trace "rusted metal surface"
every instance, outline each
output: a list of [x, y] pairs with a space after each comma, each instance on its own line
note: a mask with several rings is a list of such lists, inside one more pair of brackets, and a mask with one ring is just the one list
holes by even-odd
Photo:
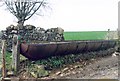
[[[29, 45], [25, 44], [21, 44], [21, 49], [20, 47], [21, 53], [21, 54], [28, 58], [32, 60], [32, 59], [36, 59], [37, 61], [37, 59], [49, 57], [49, 56], [54, 55], [55, 50], [56, 52], [57, 46], [56, 44], [27, 44]], [[27, 50], [26, 51], [26, 49], [27, 49]]]
[[99, 50], [101, 46], [102, 42], [98, 41], [94, 41], [94, 50], [93, 51]]
[[100, 41], [102, 42], [101, 45], [100, 49], [102, 50], [106, 49], [110, 47], [109, 45], [109, 41]]
[[110, 47], [114, 47], [116, 44], [115, 40], [113, 43], [113, 41], [109, 41], [109, 45]]
[[62, 42], [64, 43], [57, 43], [57, 48], [55, 54], [56, 55], [65, 55], [68, 47], [68, 43], [66, 42]]
[[95, 41], [87, 41], [87, 51], [94, 51], [95, 45]]
[[112, 40], [98, 40], [96, 41], [69, 41], [59, 42], [55, 42], [43, 43], [31, 44], [21, 43], [20, 49], [20, 53], [26, 57], [32, 60], [38, 60], [44, 58], [45, 58], [56, 55], [61, 55], [59, 56], [69, 54], [74, 54], [83, 52], [87, 52], [92, 51], [101, 50], [113, 47], [116, 45], [116, 41]]
[[77, 43], [75, 42], [69, 42], [68, 45], [67, 49], [65, 53], [67, 54], [71, 54], [69, 53], [74, 54], [76, 51], [77, 47]]
[[76, 53], [84, 52], [82, 51], [86, 50], [86, 46], [87, 46], [86, 42], [82, 41], [78, 41], [77, 43], [78, 47], [77, 46]]

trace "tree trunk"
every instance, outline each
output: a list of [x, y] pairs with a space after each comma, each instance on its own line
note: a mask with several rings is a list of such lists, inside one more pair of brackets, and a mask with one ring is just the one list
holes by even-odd
[[17, 27], [18, 25], [18, 30], [23, 29], [24, 23], [24, 21], [20, 21], [19, 19], [18, 23]]

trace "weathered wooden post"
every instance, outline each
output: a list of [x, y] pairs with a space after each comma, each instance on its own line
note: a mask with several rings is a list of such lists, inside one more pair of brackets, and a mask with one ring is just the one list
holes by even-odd
[[[118, 48], [117, 50], [120, 54], [120, 0], [118, 3]], [[118, 80], [120, 80], [120, 55], [118, 58]]]
[[5, 78], [6, 76], [6, 65], [5, 61], [6, 51], [6, 41], [4, 40], [2, 40], [2, 51], [1, 49], [2, 57], [2, 78]]
[[120, 53], [120, 1], [118, 4], [118, 30], [117, 28], [118, 36], [118, 50]]
[[15, 34], [13, 38], [12, 49], [12, 68], [14, 71], [15, 76], [19, 70], [20, 62], [20, 40], [18, 40], [18, 36], [16, 35]]
[[108, 29], [108, 40], [110, 40], [110, 29]]

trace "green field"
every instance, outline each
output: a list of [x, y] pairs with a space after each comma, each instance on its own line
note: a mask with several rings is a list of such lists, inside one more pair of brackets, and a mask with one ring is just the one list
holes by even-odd
[[106, 35], [107, 35], [107, 31], [85, 31], [83, 32], [64, 32], [65, 41], [66, 40], [96, 40], [105, 39]]

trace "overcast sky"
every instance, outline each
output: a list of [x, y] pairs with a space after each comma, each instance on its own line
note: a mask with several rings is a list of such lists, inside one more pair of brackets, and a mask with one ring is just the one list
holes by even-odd
[[[27, 24], [31, 24], [36, 26], [39, 27], [45, 28], [45, 29], [57, 27], [61, 27], [66, 31], [107, 31], [107, 29], [114, 30], [116, 30], [118, 26], [118, 1], [120, 0], [51, 0], [51, 4], [52, 10], [51, 10], [44, 12], [44, 16], [40, 17], [41, 16], [35, 16], [30, 19], [24, 23]], [[2, 30], [4, 29], [11, 24], [15, 24], [16, 26], [17, 19], [11, 14], [8, 11], [4, 10], [6, 8], [0, 8], [0, 30]]]

